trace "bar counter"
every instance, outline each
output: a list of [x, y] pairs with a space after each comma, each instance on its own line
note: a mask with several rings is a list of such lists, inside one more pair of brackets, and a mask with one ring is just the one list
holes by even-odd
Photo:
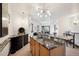
[[36, 36], [32, 36], [34, 37], [30, 37], [30, 46], [31, 52], [33, 56], [64, 56], [65, 54], [65, 47], [64, 43], [60, 43], [52, 40], [50, 39], [45, 39], [39, 38]]

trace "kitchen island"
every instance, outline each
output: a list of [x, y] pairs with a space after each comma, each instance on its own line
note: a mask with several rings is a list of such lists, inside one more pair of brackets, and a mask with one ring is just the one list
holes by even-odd
[[30, 46], [31, 52], [33, 56], [65, 56], [65, 47], [64, 43], [60, 43], [52, 40], [51, 39], [47, 39], [39, 38], [37, 36], [34, 36], [30, 37]]

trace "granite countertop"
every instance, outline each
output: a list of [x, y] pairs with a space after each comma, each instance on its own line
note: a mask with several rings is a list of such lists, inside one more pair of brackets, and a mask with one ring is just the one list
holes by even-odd
[[0, 43], [0, 52], [2, 52], [2, 51], [8, 43], [9, 43], [10, 39], [6, 39], [4, 42]]
[[35, 40], [48, 49], [51, 49], [61, 46], [62, 44], [55, 41], [48, 39], [44, 40], [41, 38], [36, 37], [38, 36], [33, 36], [34, 40]]
[[69, 40], [73, 39], [73, 36], [53, 36], [51, 35], [49, 36], [57, 39]]
[[8, 38], [12, 38], [20, 36], [21, 35], [12, 35]]
[[22, 36], [26, 35], [28, 34], [25, 34], [21, 35], [10, 35], [9, 39], [10, 38], [12, 38]]

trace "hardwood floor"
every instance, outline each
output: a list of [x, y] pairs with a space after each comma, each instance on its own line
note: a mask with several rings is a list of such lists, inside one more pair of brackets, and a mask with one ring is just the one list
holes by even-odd
[[28, 42], [28, 44], [23, 47], [23, 48], [19, 50], [15, 53], [13, 54], [8, 55], [10, 56], [31, 56], [30, 49], [30, 44]]
[[66, 47], [66, 56], [79, 56], [79, 48], [74, 48]]
[[[30, 48], [30, 44], [29, 43], [21, 49], [15, 53], [13, 54], [8, 55], [10, 56], [31, 56]], [[79, 48], [76, 48], [66, 47], [66, 56], [79, 56]]]

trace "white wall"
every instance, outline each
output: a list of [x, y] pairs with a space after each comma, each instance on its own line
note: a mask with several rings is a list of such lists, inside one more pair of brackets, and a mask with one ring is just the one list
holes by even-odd
[[[22, 5], [20, 6], [20, 4], [8, 4], [8, 12], [9, 12], [9, 16], [10, 16], [9, 35], [17, 35], [18, 34], [18, 30], [20, 27], [24, 27], [25, 29], [26, 34], [28, 33], [28, 15], [26, 13], [23, 14], [23, 12], [26, 12], [24, 11], [25, 9], [24, 9], [24, 6]], [[15, 6], [15, 5], [17, 5]], [[17, 7], [19, 7], [17, 8]], [[20, 8], [18, 9], [18, 8]]]
[[10, 24], [11, 22], [11, 26], [9, 27], [13, 28], [11, 30], [12, 34], [11, 32], [12, 35], [17, 35], [18, 34], [18, 30], [20, 27], [24, 27], [27, 34], [28, 32], [28, 19], [27, 18], [23, 18], [20, 16], [10, 16], [11, 18], [10, 17], [11, 21]]

